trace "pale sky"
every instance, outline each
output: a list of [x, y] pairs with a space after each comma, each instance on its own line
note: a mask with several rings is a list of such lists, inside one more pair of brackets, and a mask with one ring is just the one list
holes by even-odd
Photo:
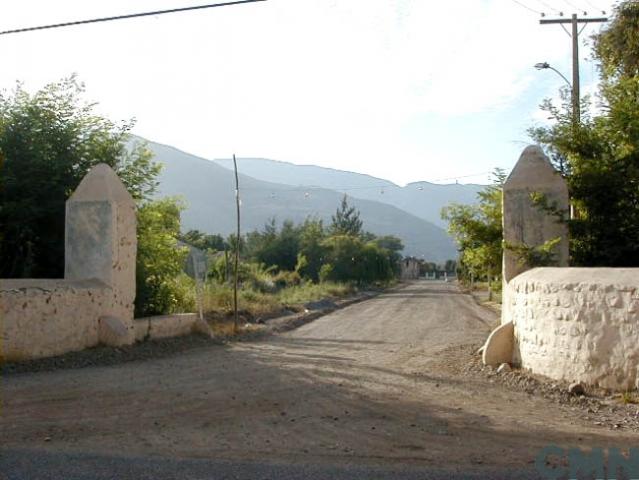
[[[74, 73], [87, 85], [87, 99], [98, 102], [100, 112], [113, 120], [136, 119], [135, 134], [208, 158], [228, 158], [233, 152], [242, 157], [262, 157], [302, 164], [313, 164], [374, 175], [402, 184], [414, 181], [485, 183], [486, 175], [467, 177], [501, 167], [510, 169], [529, 140], [525, 129], [544, 119], [537, 106], [546, 97], [552, 97], [565, 82], [552, 71], [536, 71], [532, 65], [545, 60], [571, 78], [571, 41], [559, 25], [539, 25], [540, 15], [511, 0], [270, 0], [259, 3], [13, 35], [0, 36], [0, 88], [9, 89], [20, 79], [30, 91]], [[214, 0], [112, 0], [105, 2], [74, 0], [24, 0], [0, 3], [0, 30], [98, 17], [210, 3]], [[549, 6], [569, 16], [578, 6], [593, 16], [600, 16], [594, 5], [609, 12], [611, 0], [518, 0], [531, 9], [555, 17]], [[584, 43], [602, 24], [588, 25], [581, 36], [582, 93], [595, 89], [596, 68]]]

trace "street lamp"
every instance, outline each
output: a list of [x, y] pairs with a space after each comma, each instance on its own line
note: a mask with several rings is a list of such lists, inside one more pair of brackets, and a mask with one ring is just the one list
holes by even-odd
[[557, 73], [564, 80], [571, 90], [572, 90], [572, 86], [571, 84], [565, 76], [559, 71], [550, 65], [546, 62], [542, 62], [535, 64], [535, 68], [539, 70], [548, 69], [550, 69]]
[[570, 89], [571, 93], [571, 98], [573, 106], [573, 118], [576, 125], [580, 122], [580, 108], [578, 95], [574, 87], [566, 77], [559, 71], [553, 67], [547, 62], [541, 62], [534, 65], [537, 70], [541, 70], [548, 69], [552, 70], [560, 76], [566, 83]]

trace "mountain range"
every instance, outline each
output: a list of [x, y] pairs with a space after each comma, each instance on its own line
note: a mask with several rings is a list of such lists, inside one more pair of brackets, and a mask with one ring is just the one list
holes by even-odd
[[[476, 202], [477, 194], [485, 186], [473, 184], [437, 184], [426, 182], [414, 182], [402, 187], [383, 179], [367, 175], [311, 165], [298, 165], [286, 162], [257, 158], [240, 158], [238, 162], [238, 171], [261, 180], [293, 186], [323, 188], [334, 190], [346, 194], [350, 197], [364, 199], [389, 204], [441, 227], [446, 228], [446, 222], [441, 219], [440, 213], [442, 208], [452, 202], [471, 204]], [[232, 159], [214, 159], [216, 163], [228, 169], [233, 169]]]
[[[404, 254], [439, 262], [456, 257], [456, 246], [441, 226], [427, 220], [425, 211], [434, 211], [443, 202], [454, 201], [472, 203], [465, 200], [470, 196], [464, 185], [449, 185], [451, 194], [444, 186], [425, 183], [412, 184], [402, 188], [390, 182], [365, 175], [313, 166], [302, 166], [270, 160], [254, 159], [238, 159], [241, 206], [241, 224], [243, 232], [261, 229], [272, 217], [279, 223], [289, 219], [299, 224], [309, 217], [321, 218], [328, 225], [344, 194], [348, 194], [349, 202], [357, 208], [364, 223], [364, 229], [378, 235], [397, 235], [405, 245]], [[208, 160], [160, 143], [146, 141], [156, 160], [165, 166], [160, 175], [157, 196], [182, 196], [188, 205], [182, 216], [182, 230], [196, 229], [209, 233], [231, 234], [235, 228], [235, 179], [228, 160]], [[413, 197], [420, 198], [420, 203], [430, 208], [421, 210], [410, 203]], [[407, 205], [412, 212], [399, 208], [401, 204]], [[431, 190], [439, 193], [430, 199]]]

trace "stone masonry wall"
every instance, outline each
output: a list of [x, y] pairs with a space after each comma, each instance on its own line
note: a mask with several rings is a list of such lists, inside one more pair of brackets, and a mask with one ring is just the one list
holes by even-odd
[[0, 355], [4, 361], [14, 361], [58, 355], [70, 351], [79, 350], [98, 344], [98, 318], [112, 307], [113, 297], [111, 288], [96, 280], [77, 281], [29, 279], [27, 280], [0, 280], [0, 328], [1, 336]]
[[509, 282], [504, 293], [504, 317], [513, 321], [515, 339], [514, 343], [513, 362], [536, 373], [560, 380], [579, 381], [592, 385], [615, 389], [625, 389], [636, 388], [639, 359], [639, 269], [601, 268], [536, 268], [520, 274]]
[[135, 203], [123, 184], [112, 169], [107, 164], [98, 164], [88, 172], [66, 203], [65, 232], [65, 278], [58, 280], [25, 279], [21, 280], [0, 280], [0, 360], [12, 361], [56, 355], [93, 346], [99, 343], [116, 346], [135, 342], [135, 329], [133, 320], [135, 291], [135, 269], [137, 245]]

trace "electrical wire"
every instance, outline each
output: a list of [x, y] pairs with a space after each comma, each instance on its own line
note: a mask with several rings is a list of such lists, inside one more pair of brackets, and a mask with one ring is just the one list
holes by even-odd
[[518, 0], [512, 0], [513, 2], [526, 9], [539, 15], [543, 16], [543, 12], [536, 10], [526, 5]]
[[563, 12], [554, 7], [545, 1], [543, 0], [538, 0], [536, 1], [550, 10], [553, 11], [561, 16], [563, 16]]
[[13, 29], [4, 31], [0, 31], [0, 35], [28, 32], [32, 31], [50, 29], [81, 25], [119, 20], [174, 13], [206, 9], [243, 4], [266, 1], [268, 0], [238, 0], [228, 2], [170, 9], [114, 16], [75, 21], [46, 25]]
[[607, 12], [603, 9], [599, 7], [589, 0], [585, 0], [587, 4], [591, 6], [593, 8], [599, 11], [601, 11], [601, 13], [605, 15], [606, 13]]
[[[386, 183], [383, 183], [365, 186], [352, 186], [347, 185], [326, 187], [314, 185], [301, 186], [274, 190], [271, 189], [258, 187], [259, 188], [244, 188], [243, 191], [272, 191], [271, 195], [275, 195], [278, 192], [308, 192], [314, 190], [332, 190], [341, 192], [357, 190], [361, 190], [378, 189], [382, 195], [385, 190], [400, 189], [408, 188]], [[417, 182], [413, 183], [429, 183], [434, 184], [438, 182], [483, 176], [492, 173], [493, 170], [474, 174], [449, 177]], [[424, 189], [419, 186], [414, 186], [418, 190]]]
[[578, 11], [584, 12], [584, 14], [586, 13], [585, 9], [582, 9], [580, 8], [572, 2], [568, 0], [563, 0], [564, 3], [568, 5], [572, 8]]

